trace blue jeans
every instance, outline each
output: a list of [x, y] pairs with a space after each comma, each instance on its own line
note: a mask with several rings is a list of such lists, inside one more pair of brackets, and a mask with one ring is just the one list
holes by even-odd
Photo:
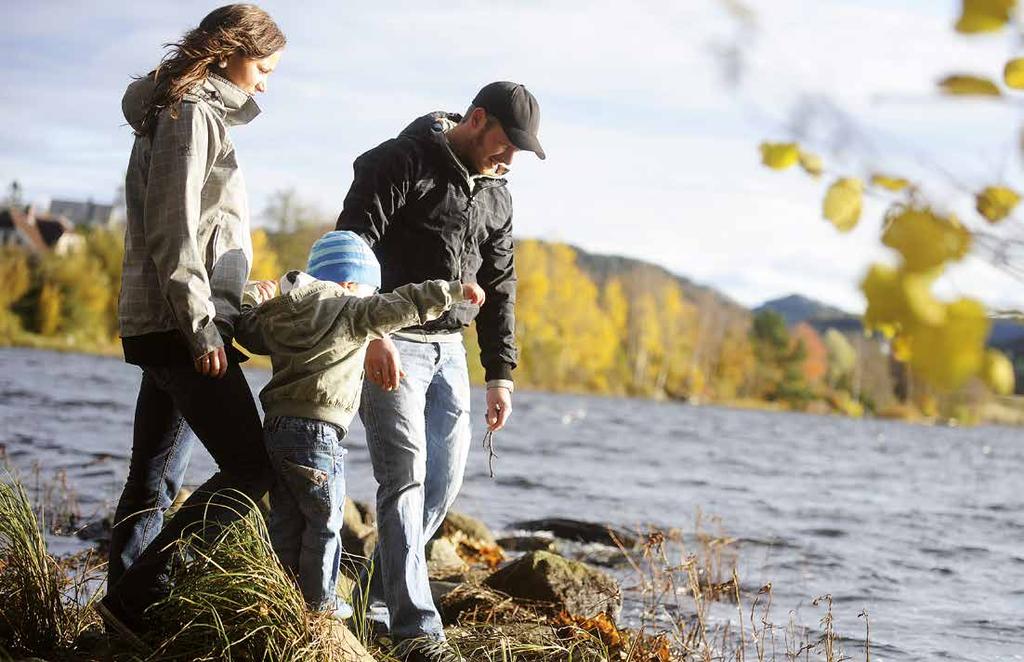
[[111, 533], [108, 567], [108, 585], [113, 586], [159, 532], [163, 524], [164, 512], [169, 508], [181, 487], [195, 440], [195, 436], [169, 394], [159, 388], [153, 376], [144, 372], [137, 401], [134, 423], [133, 444], [128, 476], [114, 515], [114, 526]]
[[[160, 428], [160, 421], [176, 421], [175, 417], [167, 415], [169, 403], [178, 411], [217, 464], [218, 471], [194, 491], [171, 521], [165, 525], [115, 583], [109, 584], [105, 600], [116, 604], [123, 613], [141, 615], [146, 608], [167, 594], [171, 561], [176, 551], [174, 543], [184, 535], [196, 533], [209, 540], [227, 525], [248, 513], [252, 504], [260, 500], [272, 483], [273, 475], [262, 439], [262, 425], [251, 390], [239, 366], [232, 362], [223, 377], [218, 379], [199, 375], [191, 365], [143, 366], [143, 389], [157, 389], [163, 396], [144, 399], [147, 404], [136, 411], [137, 426]], [[156, 463], [154, 449], [161, 446], [144, 444], [133, 448], [132, 466]], [[164, 439], [173, 438], [168, 427]]]
[[338, 606], [337, 587], [341, 556], [341, 534], [345, 493], [343, 431], [336, 426], [322, 421], [295, 417], [274, 417], [264, 423], [264, 440], [271, 463], [275, 471], [275, 482], [270, 492], [271, 510], [268, 526], [273, 546], [282, 564], [297, 578], [300, 589], [309, 607], [315, 610], [333, 610]]
[[461, 488], [470, 442], [470, 390], [465, 350], [463, 343], [422, 343], [395, 339], [405, 376], [396, 391], [385, 391], [368, 379], [364, 383], [360, 410], [377, 485], [377, 508], [379, 541], [374, 553], [369, 595], [370, 619], [388, 623], [392, 637], [398, 640], [424, 635], [439, 640], [444, 638], [441, 620], [431, 596], [424, 547], [441, 524]]

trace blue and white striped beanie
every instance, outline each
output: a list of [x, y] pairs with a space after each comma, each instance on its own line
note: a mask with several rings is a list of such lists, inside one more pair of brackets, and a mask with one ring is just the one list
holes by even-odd
[[350, 231], [329, 231], [313, 244], [308, 259], [307, 273], [319, 280], [338, 282], [352, 282], [377, 287], [381, 286], [381, 271], [379, 263], [370, 247], [361, 237]]

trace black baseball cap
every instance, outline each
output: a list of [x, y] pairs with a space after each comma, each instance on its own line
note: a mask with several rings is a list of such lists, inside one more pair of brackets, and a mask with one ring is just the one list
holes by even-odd
[[509, 139], [518, 149], [534, 152], [542, 161], [546, 156], [537, 136], [540, 118], [539, 105], [535, 97], [521, 84], [505, 81], [491, 83], [482, 88], [473, 100], [472, 105], [484, 109], [498, 120]]

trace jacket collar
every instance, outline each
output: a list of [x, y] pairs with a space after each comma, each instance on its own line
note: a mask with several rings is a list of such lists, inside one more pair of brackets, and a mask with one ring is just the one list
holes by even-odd
[[502, 177], [496, 175], [476, 174], [471, 174], [462, 161], [455, 153], [447, 137], [448, 131], [456, 126], [458, 115], [448, 115], [440, 118], [431, 126], [431, 137], [440, 147], [445, 154], [450, 165], [456, 171], [471, 193], [479, 186], [483, 188], [504, 185], [508, 182]]
[[258, 105], [252, 96], [228, 80], [214, 73], [210, 73], [205, 80], [197, 89], [197, 93], [202, 96], [215, 107], [223, 113], [225, 123], [230, 126], [246, 124], [256, 117], [261, 111]]

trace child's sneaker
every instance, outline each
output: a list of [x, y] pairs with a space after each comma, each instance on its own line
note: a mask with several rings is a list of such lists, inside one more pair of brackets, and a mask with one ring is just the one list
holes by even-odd
[[325, 611], [329, 612], [331, 617], [337, 620], [347, 620], [353, 616], [353, 607], [340, 598], [335, 597], [333, 604], [326, 607]]

